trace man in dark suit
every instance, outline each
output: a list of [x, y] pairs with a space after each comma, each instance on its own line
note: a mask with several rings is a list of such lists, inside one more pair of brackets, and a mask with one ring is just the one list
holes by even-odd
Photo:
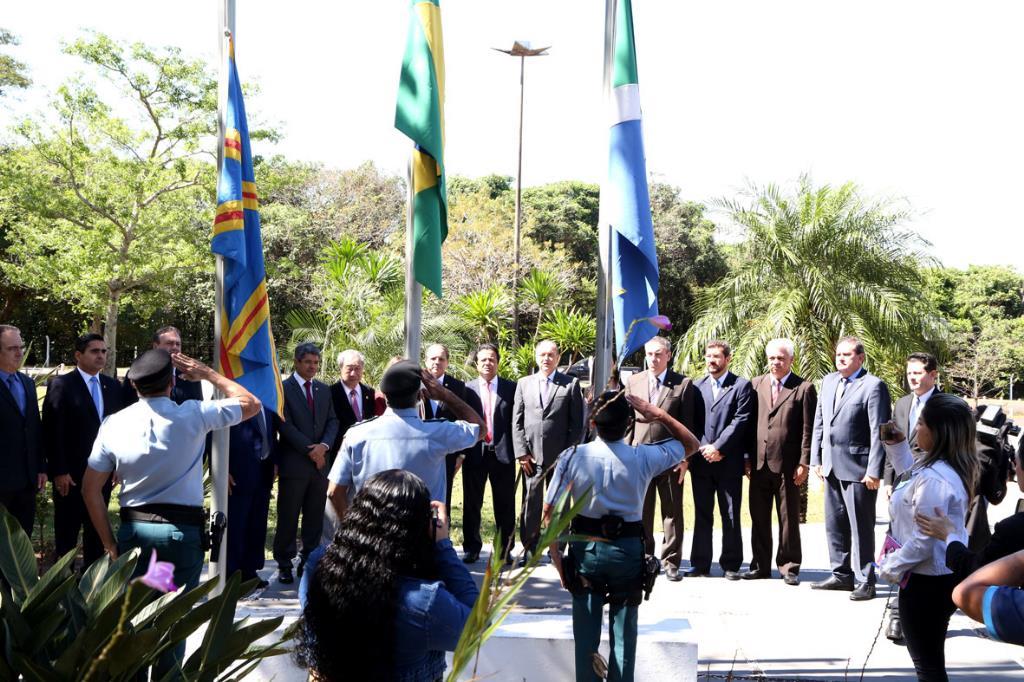
[[514, 398], [513, 419], [513, 439], [514, 453], [523, 470], [523, 495], [520, 522], [520, 537], [525, 551], [520, 563], [525, 564], [529, 554], [535, 551], [540, 532], [545, 483], [562, 451], [580, 442], [583, 434], [584, 407], [581, 389], [576, 379], [557, 371], [560, 354], [557, 344], [549, 340], [543, 340], [536, 345], [535, 358], [539, 369], [537, 373], [518, 379]]
[[362, 382], [365, 365], [365, 357], [358, 351], [349, 349], [341, 352], [337, 357], [340, 379], [330, 387], [333, 407], [338, 420], [338, 432], [331, 449], [327, 469], [332, 465], [345, 434], [351, 426], [375, 415], [375, 390]]
[[732, 357], [729, 344], [719, 339], [706, 344], [705, 359], [708, 374], [697, 382], [705, 407], [704, 434], [698, 454], [692, 458], [690, 469], [694, 503], [695, 522], [688, 575], [709, 576], [713, 550], [712, 538], [714, 507], [717, 498], [722, 525], [722, 549], [718, 562], [728, 580], [739, 580], [743, 554], [740, 514], [744, 460], [748, 444], [748, 429], [753, 408], [753, 397], [749, 381], [727, 370]]
[[[75, 370], [53, 378], [49, 384], [42, 408], [43, 441], [48, 473], [54, 489], [54, 529], [56, 557], [60, 557], [78, 545], [79, 531], [83, 533], [83, 569], [103, 555], [103, 545], [89, 518], [81, 494], [81, 485], [96, 436], [103, 419], [121, 409], [123, 392], [117, 381], [101, 373], [105, 365], [108, 351], [103, 336], [90, 332], [75, 341]], [[108, 503], [112, 486], [108, 483], [103, 489], [104, 500]]]
[[302, 547], [298, 571], [300, 577], [307, 558], [320, 542], [327, 491], [327, 456], [337, 434], [338, 422], [333, 406], [329, 387], [313, 378], [320, 370], [321, 350], [313, 343], [302, 343], [296, 347], [294, 355], [294, 373], [283, 382], [285, 399], [284, 420], [279, 426], [279, 471], [276, 531], [273, 546], [274, 557], [279, 566], [279, 582], [286, 584], [293, 583], [292, 562], [297, 553], [296, 538], [300, 513], [302, 517]]
[[[826, 531], [833, 576], [811, 586], [815, 589], [851, 591], [850, 599], [856, 601], [871, 599], [875, 594], [875, 575], [868, 567], [875, 557], [874, 531], [876, 498], [881, 479], [885, 453], [878, 427], [890, 419], [890, 394], [884, 382], [864, 369], [865, 353], [863, 343], [857, 337], [843, 337], [836, 346], [836, 372], [823, 377], [820, 398], [816, 410], [811, 452], [811, 465], [816, 475], [825, 482]], [[858, 587], [855, 582], [861, 575], [864, 579]]]
[[47, 479], [41, 441], [41, 424], [35, 386], [31, 378], [19, 371], [24, 353], [24, 345], [18, 328], [8, 325], [0, 325], [0, 432], [3, 436], [0, 440], [0, 502], [18, 521], [27, 534], [31, 534], [35, 516], [35, 496], [44, 486]]
[[[929, 353], [919, 352], [909, 355], [906, 362], [906, 378], [910, 392], [897, 400], [893, 408], [893, 420], [899, 429], [907, 435], [907, 440], [916, 459], [923, 453], [917, 442], [917, 419], [928, 399], [938, 390], [936, 386], [938, 374], [937, 359]], [[899, 643], [903, 643], [903, 634], [897, 599], [889, 599], [889, 620], [886, 630], [886, 638]], [[893, 488], [905, 478], [909, 478], [909, 471], [898, 477], [887, 456], [883, 471], [883, 485], [886, 491], [887, 497], [891, 497]]]
[[512, 425], [516, 383], [497, 376], [500, 355], [496, 344], [485, 343], [476, 350], [476, 365], [479, 378], [466, 384], [468, 392], [476, 396], [487, 427], [485, 437], [474, 447], [469, 450], [463, 465], [463, 504], [464, 562], [472, 563], [478, 560], [482, 544], [480, 533], [481, 513], [486, 483], [490, 481], [495, 521], [500, 537], [500, 546], [495, 546], [494, 551], [502, 551], [505, 562], [511, 562], [511, 550], [514, 543], [515, 515], [515, 472]]
[[[672, 355], [670, 340], [665, 337], [656, 336], [644, 345], [648, 370], [630, 376], [627, 387], [627, 393], [641, 398], [660, 408], [685, 426], [699, 439], [703, 434], [704, 406], [701, 396], [690, 379], [668, 368]], [[682, 555], [683, 527], [683, 482], [687, 466], [685, 459], [678, 466], [655, 477], [648, 488], [644, 502], [643, 517], [646, 553], [653, 555], [655, 550], [653, 534], [656, 494], [660, 499], [664, 535], [660, 557], [669, 581], [678, 581], [682, 577], [679, 570]], [[658, 442], [673, 437], [661, 422], [644, 423], [635, 420], [631, 432], [626, 435], [631, 445], [636, 446]]]
[[[258, 571], [264, 567], [264, 556], [270, 499], [277, 463], [275, 455], [277, 430], [277, 416], [265, 407], [251, 418], [231, 427], [229, 441], [229, 489], [226, 576], [240, 570], [243, 581], [258, 577]], [[268, 582], [261, 580], [259, 587], [266, 587]]]
[[[201, 381], [191, 381], [181, 378], [174, 369], [174, 384], [170, 397], [175, 403], [180, 405], [187, 400], [203, 400], [202, 385]], [[182, 339], [180, 331], [174, 326], [166, 326], [157, 330], [152, 337], [152, 348], [162, 348], [173, 356], [182, 351]], [[122, 402], [125, 407], [138, 401], [138, 394], [130, 381], [126, 377], [122, 385]], [[207, 453], [210, 449], [210, 438], [207, 438]]]
[[[429, 374], [438, 382], [472, 407], [478, 414], [482, 413], [477, 394], [467, 391], [465, 383], [446, 374], [449, 363], [449, 349], [443, 344], [436, 343], [428, 346], [424, 352], [425, 366]], [[446, 462], [447, 497], [445, 501], [446, 508], [451, 509], [451, 498], [454, 478], [470, 450], [447, 454]], [[447, 421], [456, 421], [456, 417], [444, 402], [427, 398], [423, 403], [424, 419], [443, 419]]]
[[751, 535], [752, 557], [749, 570], [741, 576], [745, 579], [770, 578], [772, 563], [772, 506], [778, 510], [779, 543], [774, 562], [787, 585], [797, 585], [802, 555], [799, 521], [799, 490], [809, 473], [810, 453], [817, 397], [814, 385], [791, 371], [795, 350], [793, 342], [788, 339], [774, 339], [767, 344], [766, 351], [769, 372], [753, 379], [751, 384], [755, 397], [756, 419], [750, 431], [752, 438], [746, 468], [749, 479], [749, 507], [752, 523]]

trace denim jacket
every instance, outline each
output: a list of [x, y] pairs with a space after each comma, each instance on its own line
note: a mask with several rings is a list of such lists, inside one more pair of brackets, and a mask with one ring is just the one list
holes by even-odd
[[[433, 682], [443, 677], [446, 666], [444, 653], [455, 649], [478, 593], [478, 588], [447, 538], [436, 543], [436, 559], [440, 581], [427, 581], [415, 578], [400, 578], [397, 589], [396, 638], [394, 677], [398, 682]], [[322, 544], [309, 557], [300, 585], [300, 606], [305, 606], [309, 583], [318, 562], [326, 550]]]

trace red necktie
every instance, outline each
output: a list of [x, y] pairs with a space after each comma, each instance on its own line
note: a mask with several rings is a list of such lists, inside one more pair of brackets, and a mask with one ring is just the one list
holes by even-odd
[[356, 422], [362, 421], [361, 413], [359, 407], [359, 401], [357, 397], [357, 393], [355, 389], [351, 389], [349, 396], [350, 402], [353, 412], [355, 416]]
[[307, 402], [310, 412], [315, 414], [315, 409], [314, 402], [311, 390], [311, 381], [306, 381], [304, 385]]

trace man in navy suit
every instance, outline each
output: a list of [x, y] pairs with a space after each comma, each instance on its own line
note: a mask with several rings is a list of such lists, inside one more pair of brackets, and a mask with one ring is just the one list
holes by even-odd
[[340, 379], [330, 387], [333, 406], [338, 420], [338, 432], [332, 447], [328, 463], [328, 471], [333, 463], [345, 434], [351, 426], [375, 415], [375, 390], [362, 382], [365, 365], [365, 359], [362, 353], [353, 349], [348, 349], [339, 353], [337, 359]]
[[[258, 571], [264, 567], [265, 546], [270, 499], [277, 465], [275, 446], [277, 432], [276, 415], [264, 406], [261, 411], [251, 418], [231, 427], [229, 441], [229, 474], [230, 494], [228, 500], [227, 558], [226, 562], [227, 576], [240, 570], [243, 581], [258, 577]], [[268, 583], [262, 580], [259, 587], [266, 587]]]
[[[811, 586], [815, 589], [851, 591], [850, 600], [859, 601], [873, 598], [875, 594], [873, 571], [867, 569], [875, 554], [874, 530], [876, 497], [883, 472], [885, 453], [878, 427], [890, 419], [890, 394], [884, 382], [864, 369], [865, 351], [862, 343], [857, 337], [843, 337], [837, 344], [835, 354], [837, 371], [824, 377], [816, 410], [811, 449], [811, 463], [814, 473], [825, 482], [826, 533], [833, 576]], [[854, 585], [858, 576], [864, 576], [861, 585]]]
[[486, 436], [468, 451], [463, 467], [463, 502], [464, 562], [473, 564], [478, 558], [483, 543], [480, 534], [481, 514], [486, 482], [490, 481], [495, 520], [499, 533], [505, 562], [511, 562], [511, 550], [514, 543], [515, 515], [515, 458], [512, 441], [512, 423], [516, 384], [497, 375], [500, 356], [496, 344], [485, 343], [476, 350], [476, 365], [479, 378], [466, 384], [468, 391], [477, 396], [487, 428]]
[[278, 522], [272, 550], [279, 566], [279, 581], [284, 584], [293, 583], [292, 562], [297, 553], [296, 539], [300, 513], [302, 517], [302, 547], [298, 571], [300, 578], [309, 554], [320, 544], [327, 494], [327, 458], [337, 432], [338, 424], [329, 387], [314, 379], [320, 368], [321, 351], [314, 343], [302, 343], [296, 347], [294, 355], [294, 373], [283, 382], [285, 404], [284, 419], [279, 426]]
[[705, 357], [708, 374], [697, 382], [705, 407], [705, 429], [698, 455], [691, 458], [690, 469], [694, 503], [695, 525], [690, 557], [691, 566], [686, 575], [709, 576], [712, 559], [712, 537], [714, 504], [717, 497], [722, 524], [722, 549], [718, 562], [728, 580], [739, 580], [743, 554], [742, 535], [740, 521], [744, 464], [748, 442], [747, 432], [753, 407], [753, 396], [749, 381], [727, 370], [732, 357], [729, 344], [718, 339], [707, 343]]
[[0, 441], [0, 502], [18, 521], [27, 534], [31, 534], [35, 516], [35, 497], [47, 481], [41, 441], [41, 425], [35, 387], [32, 379], [19, 371], [24, 353], [24, 346], [19, 329], [9, 325], [0, 325], [0, 433], [4, 434]]
[[[89, 518], [81, 493], [81, 485], [96, 435], [104, 418], [121, 410], [123, 393], [117, 381], [101, 373], [106, 363], [108, 349], [103, 336], [90, 332], [75, 341], [75, 370], [53, 378], [49, 384], [42, 408], [43, 443], [48, 472], [54, 491], [54, 529], [56, 557], [60, 557], [77, 546], [80, 530], [83, 542], [83, 569], [103, 555], [103, 545]], [[109, 482], [103, 489], [104, 500], [109, 503], [111, 486]]]

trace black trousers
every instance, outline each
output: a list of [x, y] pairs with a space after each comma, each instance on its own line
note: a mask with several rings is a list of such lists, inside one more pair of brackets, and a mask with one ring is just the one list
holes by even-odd
[[751, 535], [752, 557], [749, 568], [764, 575], [771, 575], [772, 559], [772, 506], [777, 511], [779, 530], [779, 545], [773, 561], [783, 575], [797, 575], [800, 568], [802, 553], [799, 523], [799, 488], [794, 482], [792, 472], [773, 473], [766, 465], [751, 472], [749, 491], [749, 508], [752, 524]]
[[34, 485], [20, 490], [0, 492], [0, 506], [5, 507], [10, 514], [17, 520], [26, 533], [31, 537], [35, 516], [35, 506], [37, 490]]
[[[55, 561], [78, 545], [79, 534], [81, 531], [83, 550], [83, 568], [87, 568], [104, 554], [102, 543], [90, 519], [81, 494], [80, 479], [76, 485], [69, 487], [67, 495], [63, 496], [54, 490], [53, 498], [54, 512]], [[104, 503], [109, 504], [112, 487], [109, 483], [102, 488]]]
[[277, 502], [278, 522], [273, 545], [273, 555], [280, 568], [291, 567], [291, 563], [297, 553], [297, 536], [300, 512], [302, 516], [302, 561], [320, 544], [324, 517], [328, 482], [323, 472], [317, 472], [304, 477], [278, 478], [278, 498]]
[[712, 560], [713, 544], [714, 504], [717, 497], [722, 526], [722, 548], [718, 563], [724, 571], [739, 571], [743, 560], [743, 547], [740, 521], [742, 498], [742, 475], [720, 474], [716, 472], [708, 476], [692, 476], [691, 483], [693, 492], [695, 523], [690, 558], [691, 566], [701, 571], [709, 571]]
[[[481, 520], [481, 511], [484, 498], [486, 482], [490, 481], [495, 521], [502, 545], [506, 548], [502, 556], [509, 554], [510, 545], [514, 545], [515, 513], [515, 463], [501, 463], [491, 450], [483, 453], [474, 453], [466, 457], [461, 470], [463, 478], [463, 531], [464, 535], [463, 550], [468, 553], [479, 552], [482, 546], [482, 539], [480, 534]], [[496, 545], [494, 551], [500, 551]]]
[[944, 682], [948, 680], [945, 668], [944, 645], [950, 618], [956, 608], [952, 601], [952, 593], [957, 581], [954, 575], [932, 576], [912, 573], [906, 586], [899, 590], [898, 604], [903, 633], [919, 680], [923, 682]]

